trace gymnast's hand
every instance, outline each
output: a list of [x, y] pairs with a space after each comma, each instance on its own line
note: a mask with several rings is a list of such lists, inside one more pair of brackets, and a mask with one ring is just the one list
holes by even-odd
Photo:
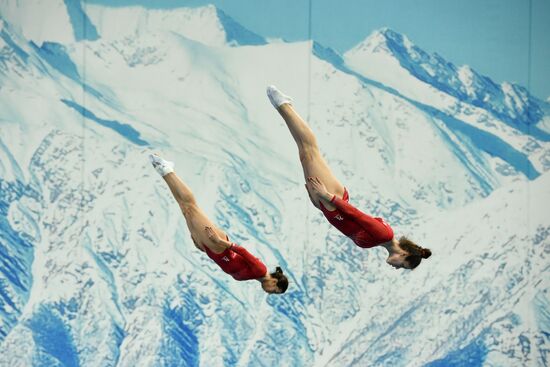
[[221, 239], [213, 229], [212, 227], [206, 226], [205, 227], [205, 231], [209, 239], [214, 243], [218, 245], [220, 245], [226, 248], [230, 248], [232, 244], [231, 242]]
[[333, 194], [329, 193], [326, 187], [322, 181], [317, 177], [308, 177], [307, 179], [307, 183], [306, 185], [311, 193], [329, 202], [333, 198]]

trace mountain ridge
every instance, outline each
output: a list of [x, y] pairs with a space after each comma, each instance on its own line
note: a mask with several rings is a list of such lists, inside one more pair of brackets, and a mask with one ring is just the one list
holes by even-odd
[[489, 78], [479, 74], [468, 65], [458, 67], [444, 59], [436, 53], [430, 54], [418, 47], [406, 37], [386, 27], [375, 31], [364, 40], [350, 50], [346, 52], [345, 57], [349, 60], [356, 58], [355, 64], [359, 63], [364, 58], [367, 63], [372, 54], [386, 54], [396, 59], [402, 67], [412, 74], [412, 76], [433, 86], [438, 89], [478, 107], [486, 108], [500, 118], [510, 123], [517, 122], [527, 125], [535, 125], [543, 117], [543, 112], [536, 97], [531, 96], [524, 87], [505, 82], [498, 85]]

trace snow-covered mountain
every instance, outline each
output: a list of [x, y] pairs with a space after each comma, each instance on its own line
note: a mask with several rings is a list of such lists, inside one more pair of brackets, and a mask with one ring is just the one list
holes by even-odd
[[[406, 36], [386, 28], [375, 32], [362, 42], [346, 53], [346, 61], [366, 75], [370, 75], [375, 67], [385, 65], [384, 72], [376, 79], [392, 86], [398, 86], [405, 81], [400, 78], [405, 74], [409, 74], [405, 80], [414, 78], [423, 82], [432, 87], [430, 89], [444, 92], [469, 105], [482, 108], [490, 112], [503, 121], [515, 124], [516, 128], [526, 127], [538, 123], [543, 116], [543, 112], [537, 99], [530, 95], [525, 88], [505, 82], [498, 85], [488, 78], [479, 74], [467, 65], [457, 67], [437, 54], [429, 54], [412, 43]], [[399, 73], [395, 72], [397, 68], [404, 69]], [[416, 93], [426, 93], [425, 88]]]
[[46, 41], [50, 42], [69, 43], [81, 40], [94, 40], [98, 38], [96, 27], [90, 21], [79, 0], [14, 0], [0, 0], [0, 13], [3, 19], [8, 19], [13, 26], [28, 40], [40, 44]]
[[[509, 84], [498, 85], [465, 67], [459, 68], [411, 44], [405, 37], [387, 29], [376, 32], [343, 57], [315, 42], [269, 43], [213, 7], [167, 10], [81, 6], [79, 1], [36, 1], [0, 3], [0, 365], [87, 366], [405, 366], [546, 365], [549, 350], [548, 281], [549, 223], [542, 206], [548, 198], [550, 157], [548, 104], [529, 95], [525, 89]], [[359, 250], [330, 226], [310, 204], [304, 192], [296, 148], [286, 128], [265, 97], [265, 86], [272, 82], [293, 96], [298, 110], [308, 118], [331, 167], [349, 189], [352, 202], [365, 211], [385, 217], [399, 234], [406, 234], [433, 251], [433, 257], [413, 272], [396, 271], [385, 265], [383, 249]], [[145, 158], [150, 150], [158, 150], [176, 162], [176, 170], [195, 192], [199, 204], [228, 234], [267, 262], [268, 266], [282, 265], [292, 282], [284, 296], [266, 296], [254, 282], [236, 283], [193, 247], [184, 221], [168, 190]], [[44, 16], [34, 24], [28, 12], [41, 9]]]
[[[142, 7], [110, 8], [90, 5], [86, 7], [86, 11], [90, 16], [93, 24], [97, 25], [103, 39], [119, 39], [158, 32], [165, 33], [175, 33], [211, 46], [237, 45], [263, 45], [267, 42], [260, 36], [248, 30], [236, 22], [222, 11], [213, 6], [209, 6], [198, 8], [179, 8], [168, 11], [162, 10], [146, 9]], [[119, 21], [124, 18], [124, 22]]]

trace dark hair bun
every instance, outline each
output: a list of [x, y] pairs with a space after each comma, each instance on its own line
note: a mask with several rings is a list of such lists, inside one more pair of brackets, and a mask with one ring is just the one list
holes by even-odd
[[425, 248], [424, 247], [421, 251], [421, 257], [425, 259], [429, 258], [431, 255], [432, 254], [430, 250]]
[[282, 274], [283, 272], [282, 268], [277, 266], [276, 269], [276, 273], [278, 273]]

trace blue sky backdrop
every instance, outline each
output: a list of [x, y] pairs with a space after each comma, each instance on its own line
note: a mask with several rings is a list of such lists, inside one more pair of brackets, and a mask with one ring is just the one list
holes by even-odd
[[324, 0], [311, 0], [311, 12], [309, 0], [210, 0], [89, 0], [85, 2], [114, 6], [138, 5], [154, 8], [171, 8], [181, 6], [199, 6], [214, 4], [247, 28], [267, 38], [283, 38], [290, 41], [305, 40], [309, 38], [309, 21], [311, 13], [311, 35], [313, 39], [342, 53], [353, 47], [376, 29], [386, 26], [406, 35], [418, 46], [430, 52], [436, 52], [448, 60], [458, 65], [467, 64], [479, 72], [490, 77], [497, 82], [510, 81], [527, 87], [534, 95], [544, 99], [550, 98], [550, 0], [468, 0], [452, 1], [430, 0], [346, 0], [342, 1]]

